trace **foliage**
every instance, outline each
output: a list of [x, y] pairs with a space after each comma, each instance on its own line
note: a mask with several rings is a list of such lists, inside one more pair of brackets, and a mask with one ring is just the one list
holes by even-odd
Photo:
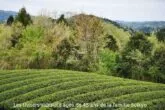
[[150, 65], [150, 58], [152, 51], [152, 43], [149, 42], [147, 38], [145, 38], [143, 34], [138, 33], [132, 37], [131, 38], [124, 50], [119, 58], [118, 63], [117, 73], [121, 76], [135, 79], [142, 80], [149, 80], [150, 78], [150, 77], [147, 72]]
[[21, 23], [17, 22], [15, 23], [13, 23], [12, 28], [12, 33], [11, 37], [13, 37], [11, 39], [12, 47], [16, 47], [19, 42], [19, 41], [22, 36], [22, 32], [24, 28], [23, 27]]
[[107, 41], [106, 46], [105, 44], [105, 48], [107, 48], [113, 51], [118, 51], [119, 48], [118, 47], [116, 39], [111, 35], [109, 35], [107, 36], [105, 41]]
[[165, 83], [164, 80], [165, 82], [165, 67], [164, 69], [165, 65], [165, 45], [160, 45], [160, 47], [156, 49], [155, 53], [154, 54], [151, 59], [152, 63], [152, 65], [150, 69], [152, 70], [150, 71], [152, 76], [155, 81]]
[[91, 71], [111, 75], [130, 78], [164, 83], [164, 52], [164, 42], [160, 42], [161, 38], [163, 41], [163, 29], [162, 29], [156, 33], [151, 33], [150, 35], [146, 35], [143, 33], [137, 33], [133, 30], [130, 35], [130, 32], [121, 28], [119, 28], [115, 22], [101, 19], [93, 15], [79, 14], [66, 19], [64, 15], [61, 15], [58, 19], [54, 19], [47, 16], [36, 16], [32, 17], [27, 13], [25, 8], [22, 8], [18, 14], [15, 18], [15, 22], [11, 23], [11, 25], [0, 24], [0, 69], [52, 69], [56, 68], [73, 70], [84, 71]]
[[104, 35], [112, 35], [116, 41], [120, 52], [121, 51], [122, 51], [126, 45], [129, 40], [131, 36], [131, 34], [127, 31], [126, 31], [121, 28], [120, 29], [118, 28], [114, 25], [110, 23], [102, 23], [104, 24], [103, 28], [104, 27], [106, 34]]
[[73, 39], [65, 38], [65, 40], [64, 38], [58, 46], [57, 44], [56, 50], [53, 54], [54, 58], [55, 56], [56, 62], [56, 67], [61, 68], [69, 69], [69, 64], [68, 66], [67, 62], [71, 56], [72, 55], [74, 55], [76, 48], [75, 49], [75, 44]]
[[91, 15], [87, 15], [81, 14], [79, 16], [75, 16], [75, 23], [77, 34], [78, 39], [77, 41], [80, 46], [80, 52], [83, 53], [83, 61], [88, 68], [84, 69], [87, 71], [96, 71], [98, 69], [98, 65], [99, 59], [98, 54], [100, 49], [103, 45], [103, 39], [104, 31], [102, 21], [96, 17]]
[[63, 23], [67, 25], [68, 25], [67, 20], [66, 21], [65, 17], [63, 13], [57, 20], [57, 23]]
[[117, 71], [119, 74], [119, 76], [121, 76], [137, 79], [142, 80], [144, 76], [145, 72], [145, 68], [144, 67], [146, 64], [146, 57], [138, 50], [134, 50], [136, 51], [130, 51], [128, 54], [124, 55], [120, 58], [119, 58]]
[[27, 13], [25, 8], [21, 8], [17, 16], [15, 17], [15, 21], [19, 22], [23, 24], [23, 26], [27, 26], [28, 25], [31, 23], [32, 23], [31, 16]]
[[152, 48], [152, 43], [149, 42], [145, 36], [141, 33], [138, 33], [136, 34], [130, 38], [130, 40], [127, 45], [126, 49], [129, 51], [130, 50], [136, 50], [137, 49], [144, 54], [149, 55], [147, 54], [151, 54]]
[[11, 25], [14, 21], [14, 17], [12, 15], [8, 17], [10, 18], [7, 19], [7, 25]]
[[22, 45], [26, 45], [27, 43], [31, 43], [35, 42], [36, 43], [42, 40], [40, 39], [43, 39], [44, 33], [44, 29], [41, 27], [33, 25], [35, 26], [31, 25], [28, 25], [30, 26], [27, 26], [25, 30], [23, 30], [22, 35], [22, 39], [21, 37], [20, 42]]
[[102, 73], [110, 75], [115, 75], [116, 74], [115, 71], [116, 73], [117, 64], [117, 60], [118, 54], [115, 52], [111, 51], [107, 49], [103, 51], [100, 53], [100, 65], [99, 63], [100, 67], [99, 72]]
[[10, 40], [11, 42], [12, 36], [11, 38], [12, 32], [12, 28], [11, 27], [7, 27], [4, 25], [0, 25], [0, 51], [5, 50], [10, 48], [12, 44], [11, 44]]
[[159, 41], [163, 41], [164, 43], [165, 39], [165, 28], [163, 28], [159, 30], [156, 34]]

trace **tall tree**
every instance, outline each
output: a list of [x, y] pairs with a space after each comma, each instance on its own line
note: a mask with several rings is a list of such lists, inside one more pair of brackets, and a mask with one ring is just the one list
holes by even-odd
[[161, 41], [165, 42], [165, 28], [161, 29], [156, 33], [157, 37], [158, 40]]
[[152, 42], [151, 44], [146, 37], [145, 38], [144, 34], [141, 33], [137, 33], [131, 37], [130, 40], [127, 45], [126, 49], [129, 50], [136, 50], [137, 49], [144, 54], [150, 54], [152, 50], [153, 44], [152, 46]]
[[79, 15], [74, 17], [75, 25], [77, 31], [78, 41], [80, 45], [81, 53], [85, 54], [84, 55], [84, 60], [83, 60], [85, 64], [82, 64], [87, 66], [87, 70], [85, 71], [95, 71], [97, 69], [98, 59], [99, 61], [98, 54], [99, 50], [101, 47], [103, 42], [102, 41], [103, 38], [102, 37], [104, 31], [102, 23], [102, 21], [98, 18], [92, 15], [87, 15], [81, 14]]
[[157, 83], [158, 82], [165, 83], [165, 45], [159, 45], [161, 46], [157, 48], [153, 56], [152, 55], [152, 59], [151, 62], [152, 60], [151, 64], [157, 69], [156, 73], [155, 71], [151, 73], [154, 73], [154, 81], [155, 79]]
[[21, 23], [25, 26], [26, 26], [31, 23], [32, 23], [31, 17], [27, 12], [25, 8], [21, 8], [17, 16], [16, 17], [16, 21], [22, 22]]
[[65, 20], [65, 15], [63, 14], [57, 19], [57, 23], [63, 23], [67, 25], [68, 24], [66, 18]]
[[11, 25], [14, 21], [14, 18], [11, 14], [7, 20], [7, 25]]
[[121, 55], [121, 57], [118, 62], [119, 62], [119, 64], [117, 72], [122, 76], [131, 78], [144, 80], [146, 77], [146, 73], [149, 67], [149, 66], [148, 62], [150, 61], [151, 53], [153, 46], [142, 33], [136, 33], [135, 35], [130, 38], [130, 40], [124, 50]]
[[119, 49], [117, 43], [116, 39], [111, 35], [108, 35], [106, 38], [106, 42], [107, 40], [105, 48], [107, 48], [113, 51], [117, 51]]

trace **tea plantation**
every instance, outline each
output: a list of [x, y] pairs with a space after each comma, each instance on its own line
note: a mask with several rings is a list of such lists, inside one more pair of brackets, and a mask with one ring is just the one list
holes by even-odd
[[107, 110], [116, 109], [123, 110], [131, 109], [129, 110], [136, 109], [134, 110], [144, 109], [148, 110], [153, 109], [161, 110], [165, 109], [165, 85], [156, 83], [146, 82], [133, 80], [121, 78], [109, 76], [93, 73], [89, 73], [73, 71], [61, 70], [9, 70], [5, 71], [1, 70], [0, 73], [0, 110], [39, 110], [37, 109], [44, 110], [52, 110], [57, 109], [66, 110], [70, 109], [75, 110], [79, 110], [83, 109], [88, 110]]

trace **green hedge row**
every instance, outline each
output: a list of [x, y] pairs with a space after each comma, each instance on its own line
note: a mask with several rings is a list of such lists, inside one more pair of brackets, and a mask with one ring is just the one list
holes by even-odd
[[[35, 78], [33, 77], [43, 76], [41, 75], [46, 76], [50, 73], [38, 73], [40, 72], [32, 74], [24, 75], [17, 76], [15, 77], [5, 78], [1, 80], [0, 81], [0, 85], [6, 84], [18, 81], [22, 81], [28, 79]], [[22, 74], [24, 74], [23, 72]]]
[[[130, 104], [143, 101], [148, 101], [159, 98], [165, 97], [165, 93], [164, 90], [157, 90], [159, 91], [155, 91], [141, 92], [135, 93], [123, 95], [116, 97], [107, 98], [97, 101], [90, 103], [93, 104], [100, 104], [104, 103], [102, 104], [108, 104], [106, 105], [111, 104]], [[95, 108], [96, 110], [98, 109], [102, 110], [109, 109], [116, 109], [120, 107], [108, 107], [106, 108]], [[139, 108], [141, 107], [136, 107]]]
[[122, 95], [118, 97], [110, 98], [105, 98], [107, 99], [100, 100], [96, 102], [93, 103], [129, 103], [127, 104], [132, 103], [144, 100], [148, 100], [156, 98], [165, 97], [165, 90], [158, 90], [156, 91], [141, 92], [131, 94], [123, 95]]
[[5, 70], [4, 72], [6, 74], [0, 73], [0, 79], [2, 80], [3, 79], [12, 78], [16, 77], [16, 78], [20, 76], [24, 76], [32, 74], [39, 74], [44, 72], [36, 71], [19, 71], [21, 72], [8, 71], [7, 74]]
[[[19, 76], [18, 74], [14, 77], [9, 77], [10, 76], [12, 76], [12, 74], [9, 74], [9, 76], [7, 77], [9, 78], [1, 77], [3, 79], [0, 79], [0, 85], [1, 85], [14, 82], [19, 81], [20, 81], [33, 78], [34, 77], [38, 77], [43, 75], [44, 76], [51, 74], [50, 75], [58, 74], [63, 75], [61, 74], [67, 75], [65, 74], [70, 74], [74, 75], [75, 74], [80, 76], [83, 75], [83, 76], [87, 74], [81, 74], [81, 72], [76, 72], [70, 73], [72, 72], [67, 72], [63, 71], [65, 72], [55, 71], [41, 71], [43, 72], [38, 71], [34, 71], [34, 72], [21, 73]], [[97, 76], [104, 77], [108, 77], [104, 75], [98, 75], [91, 73], [87, 75], [89, 76], [93, 76], [93, 77]], [[110, 76], [109, 78], [111, 78]]]
[[51, 79], [53, 77], [54, 78], [58, 77], [57, 78], [60, 76], [56, 74], [54, 75], [43, 75], [36, 77], [34, 77], [27, 79], [19, 81], [17, 81], [10, 83], [4, 84], [0, 86], [0, 92], [3, 92], [4, 91], [13, 89], [19, 87], [26, 85], [33, 84], [31, 83], [36, 83], [41, 81]]
[[[62, 78], [62, 76], [56, 77], [58, 76], [53, 77], [53, 75], [50, 79], [44, 80], [41, 82], [39, 82], [23, 86], [21, 86], [21, 87], [6, 91], [5, 91], [1, 93], [0, 94], [0, 102], [10, 98], [14, 97], [18, 95], [24, 94], [28, 92], [29, 92], [42, 88], [46, 87], [60, 83], [64, 83], [64, 82], [76, 80], [87, 79], [93, 79], [93, 77], [91, 76], [82, 75], [81, 77], [78, 77], [78, 75], [72, 76], [71, 74], [71, 77], [70, 77], [66, 75], [65, 74]], [[96, 79], [100, 77], [95, 77], [95, 79]]]
[[[15, 88], [22, 86], [27, 85], [34, 83], [40, 82], [41, 81], [48, 80], [54, 78], [56, 79], [60, 77], [79, 77], [80, 75], [76, 74], [64, 74], [66, 75], [62, 74], [58, 74], [50, 73], [48, 75], [48, 73], [44, 75], [37, 75], [37, 77], [35, 76], [36, 77], [33, 76], [32, 78], [19, 81], [13, 82], [14, 83], [9, 83], [1, 85], [0, 90], [0, 92]], [[85, 75], [81, 75], [82, 76], [87, 76]]]
[[87, 79], [79, 80], [78, 79], [76, 80], [68, 81], [54, 85], [39, 89], [38, 89], [34, 91], [29, 92], [24, 94], [23, 95], [14, 97], [8, 100], [3, 101], [3, 103], [0, 103], [1, 104], [5, 104], [20, 103], [30, 100], [46, 95], [60, 91], [61, 91], [77, 87], [82, 86], [84, 86], [89, 84], [93, 84], [97, 83], [95, 84], [102, 82], [108, 82], [111, 80], [107, 79], [108, 80], [102, 79], [91, 79], [85, 78]]
[[8, 76], [9, 75], [10, 76], [11, 75], [25, 73], [32, 73], [37, 71], [39, 70], [32, 70], [28, 69], [30, 70], [26, 69], [24, 70], [0, 70], [0, 77], [3, 76]]
[[[10, 71], [0, 71], [0, 107], [5, 107], [10, 110], [13, 104], [14, 103], [18, 104], [23, 103], [31, 104], [44, 103], [98, 103], [135, 103], [139, 102], [140, 103], [145, 102], [152, 107], [157, 107], [157, 103], [155, 106], [153, 103], [159, 102], [163, 103], [165, 96], [164, 89], [165, 91], [165, 85], [161, 84], [157, 84], [148, 82], [137, 81], [133, 80], [120, 78], [109, 76], [92, 73], [87, 74], [83, 72], [72, 71], [62, 70], [43, 70], [45, 71], [39, 70], [14, 70]], [[95, 109], [94, 107], [89, 109]], [[105, 108], [99, 108], [102, 109], [107, 109]], [[33, 109], [38, 109], [37, 107]]]
[[59, 74], [57, 73], [64, 74], [77, 74], [82, 72], [74, 72], [76, 71], [72, 72], [74, 71], [59, 70], [50, 70], [52, 69], [48, 70], [44, 70], [44, 72], [41, 68], [40, 70], [12, 70], [0, 71], [0, 80], [8, 78], [12, 78], [16, 77], [16, 78], [20, 76], [24, 76], [32, 74], [32, 75], [35, 74], [40, 74], [52, 72], [55, 74]]
[[156, 99], [155, 99], [147, 101], [143, 101], [135, 103], [132, 104], [145, 104], [148, 106], [144, 108], [120, 108], [116, 110], [165, 110], [165, 98], [158, 98]]
[[134, 85], [124, 86], [120, 86], [112, 88], [104, 89], [105, 90], [100, 90], [96, 91], [83, 94], [78, 95], [73, 97], [65, 98], [67, 99], [62, 100], [62, 102], [69, 103], [87, 103], [102, 99], [109, 97], [109, 98], [112, 97], [116, 97], [121, 95], [134, 93], [139, 92], [150, 91], [161, 90], [165, 90], [165, 86], [152, 85], [144, 84], [140, 84], [138, 85]]
[[85, 86], [74, 88], [67, 90], [65, 90], [53, 93], [53, 94], [46, 95], [42, 97], [39, 97], [28, 102], [26, 103], [38, 103], [51, 102], [49, 103], [56, 101], [60, 101], [58, 100], [64, 99], [68, 97], [71, 97], [77, 95], [86, 93], [95, 91], [100, 90], [107, 88], [111, 88], [121, 85], [130, 85], [141, 84], [139, 83], [130, 81], [130, 82], [121, 81], [111, 82], [112, 81], [103, 83], [102, 82], [98, 84], [90, 84]]

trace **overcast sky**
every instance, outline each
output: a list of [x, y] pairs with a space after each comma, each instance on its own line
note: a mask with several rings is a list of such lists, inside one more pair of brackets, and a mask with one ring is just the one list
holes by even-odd
[[134, 21], [165, 21], [165, 0], [0, 0], [0, 10], [8, 10], [17, 11], [22, 7], [24, 6], [30, 14], [34, 15], [38, 15], [41, 11], [49, 12], [53, 12], [55, 15], [55, 12], [61, 13], [66, 12], [71, 12], [78, 13], [82, 12], [90, 14], [93, 14], [101, 17], [105, 17], [114, 20]]

